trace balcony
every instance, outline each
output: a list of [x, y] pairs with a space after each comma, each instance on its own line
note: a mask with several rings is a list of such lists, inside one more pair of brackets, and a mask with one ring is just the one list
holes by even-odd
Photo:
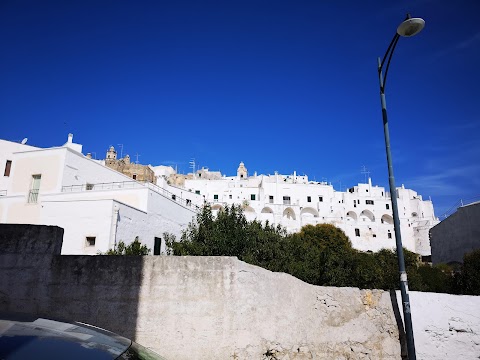
[[33, 189], [29, 191], [28, 199], [28, 203], [36, 203], [38, 202], [38, 198], [39, 190], [37, 189]]

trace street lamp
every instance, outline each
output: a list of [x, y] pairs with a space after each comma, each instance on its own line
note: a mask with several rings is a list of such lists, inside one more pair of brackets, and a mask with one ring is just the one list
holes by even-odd
[[[425, 24], [424, 20], [420, 18], [412, 18], [407, 14], [406, 19], [398, 26], [397, 31], [392, 40], [382, 60], [378, 57], [378, 72], [380, 87], [380, 93], [383, 121], [386, 150], [388, 169], [390, 190], [392, 206], [397, 255], [400, 279], [400, 286], [402, 301], [404, 318], [405, 330], [407, 342], [408, 356], [409, 360], [416, 360], [415, 348], [412, 324], [408, 289], [407, 274], [405, 270], [405, 265], [402, 244], [398, 211], [397, 198], [390, 146], [390, 139], [388, 127], [388, 121], [385, 97], [385, 87], [389, 66], [396, 46], [400, 37], [410, 37], [419, 33], [423, 28]], [[382, 69], [388, 56], [385, 72], [385, 75], [382, 74]]]

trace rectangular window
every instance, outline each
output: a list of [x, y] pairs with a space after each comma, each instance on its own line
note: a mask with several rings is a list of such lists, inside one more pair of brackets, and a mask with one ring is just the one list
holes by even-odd
[[255, 200], [256, 196], [255, 194], [251, 194], [251, 200]]
[[392, 234], [389, 232], [387, 235], [388, 239], [391, 239], [392, 238]]
[[200, 190], [195, 190], [195, 194], [200, 194]]
[[369, 205], [374, 205], [374, 201], [372, 200], [366, 200], [366, 204]]
[[137, 178], [137, 174], [133, 174], [133, 179], [136, 180]]
[[213, 198], [215, 199], [213, 200], [218, 200], [218, 194], [214, 194]]
[[319, 202], [323, 202], [323, 196], [319, 196]]
[[270, 195], [269, 198], [269, 203], [273, 203], [274, 201], [274, 197]]
[[290, 196], [283, 196], [283, 204], [286, 205], [290, 205], [291, 203], [291, 201]]
[[94, 186], [93, 184], [88, 184], [87, 182], [86, 186], [86, 190], [88, 191], [93, 190]]
[[4, 176], [8, 177], [10, 174], [11, 166], [12, 162], [11, 160], [7, 160], [6, 163], [4, 172]]
[[232, 199], [232, 195], [230, 193], [229, 198], [230, 199]]
[[176, 195], [174, 194], [171, 195], [172, 200], [176, 200]]
[[307, 196], [307, 202], [311, 202], [311, 196]]
[[386, 204], [386, 209], [388, 210], [390, 208], [389, 204]]
[[355, 228], [355, 236], [359, 237], [360, 235], [360, 230], [357, 228]]
[[41, 180], [41, 175], [32, 175], [32, 182], [31, 189], [29, 193], [28, 199], [28, 203], [37, 203]]
[[187, 206], [191, 206], [191, 200], [190, 199], [186, 199], [186, 204]]
[[86, 246], [89, 247], [93, 247], [95, 246], [96, 238], [97, 237], [86, 237]]

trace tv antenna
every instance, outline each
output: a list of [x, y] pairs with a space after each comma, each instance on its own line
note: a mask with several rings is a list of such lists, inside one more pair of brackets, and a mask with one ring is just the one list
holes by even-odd
[[196, 167], [195, 160], [196, 159], [192, 158], [189, 163], [189, 164], [192, 169], [192, 173], [194, 177], [195, 175], [195, 171]]
[[122, 144], [117, 144], [120, 148], [120, 158], [123, 158], [123, 149], [124, 145]]
[[369, 178], [370, 173], [366, 167], [367, 166], [363, 165], [361, 171], [361, 173], [365, 175], [365, 185], [367, 182], [367, 174]]
[[139, 156], [138, 151], [135, 156], [136, 156], [136, 164], [138, 164], [139, 163], [138, 158], [140, 155]]

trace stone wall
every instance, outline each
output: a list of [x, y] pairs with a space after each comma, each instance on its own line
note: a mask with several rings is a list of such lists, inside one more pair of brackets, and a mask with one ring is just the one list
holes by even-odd
[[[311, 286], [287, 274], [270, 272], [229, 257], [111, 256], [60, 256], [61, 240], [59, 227], [23, 226], [16, 232], [6, 228], [16, 225], [0, 225], [0, 310], [25, 312], [80, 321], [100, 326], [134, 339], [171, 359], [401, 359], [398, 325], [390, 295], [386, 291]], [[464, 297], [447, 295], [412, 293], [412, 313], [418, 352], [422, 359], [446, 359], [457, 353], [463, 355], [462, 359], [472, 359], [480, 353], [478, 321], [480, 305], [480, 297]], [[449, 306], [461, 309], [453, 314]], [[44, 234], [36, 240], [36, 233]]]

